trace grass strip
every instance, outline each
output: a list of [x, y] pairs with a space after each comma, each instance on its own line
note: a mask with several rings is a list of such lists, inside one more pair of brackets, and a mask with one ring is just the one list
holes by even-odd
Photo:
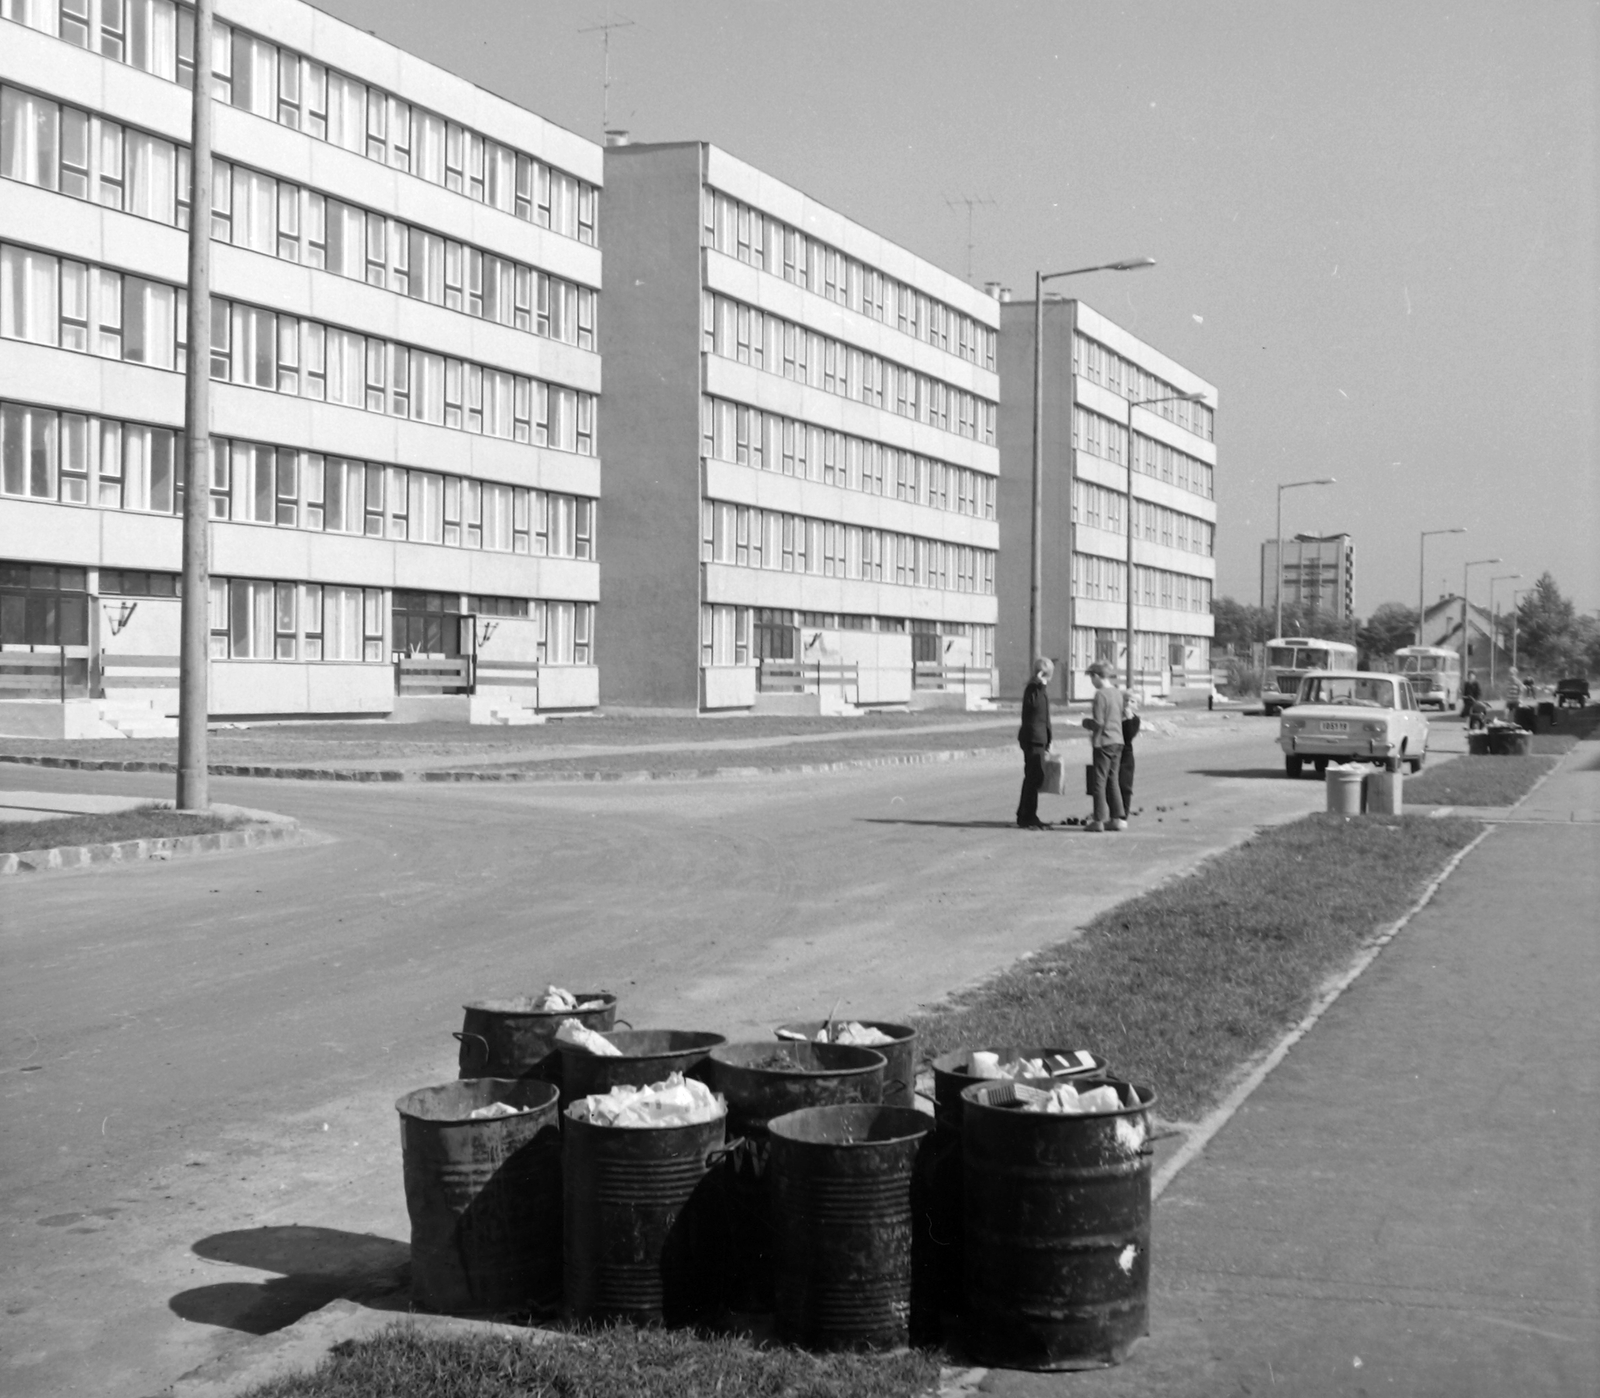
[[1173, 1120], [1193, 1119], [1220, 1097], [1236, 1071], [1303, 1016], [1326, 978], [1344, 966], [1365, 940], [1405, 912], [1433, 875], [1482, 828], [1475, 820], [1413, 816], [1349, 818], [1320, 814], [1264, 830], [1241, 845], [1209, 859], [1197, 871], [1119, 905], [1091, 921], [1078, 938], [1046, 948], [915, 1022], [927, 1054], [1008, 1044], [1086, 1047], [1106, 1056], [1117, 1075], [1155, 1086], [1161, 1115]]
[[712, 1398], [910, 1398], [935, 1392], [939, 1375], [938, 1357], [915, 1351], [881, 1355], [813, 1355], [791, 1349], [755, 1347], [742, 1340], [655, 1329], [613, 1328], [533, 1342], [501, 1335], [428, 1336], [399, 1323], [373, 1339], [341, 1343], [314, 1372], [277, 1379], [249, 1390], [244, 1398]]
[[1552, 756], [1473, 756], [1468, 754], [1404, 781], [1403, 798], [1407, 804], [1497, 807], [1510, 806], [1520, 799], [1558, 760]]
[[114, 813], [78, 815], [41, 820], [0, 822], [0, 854], [51, 848], [215, 833], [247, 823], [239, 818], [207, 814], [178, 813], [168, 808], [152, 805]]

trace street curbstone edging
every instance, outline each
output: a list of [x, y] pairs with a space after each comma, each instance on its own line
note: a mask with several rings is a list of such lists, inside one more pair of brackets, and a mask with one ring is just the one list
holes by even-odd
[[155, 861], [243, 849], [296, 845], [303, 842], [306, 834], [296, 820], [273, 815], [262, 822], [239, 829], [184, 836], [157, 837], [86, 845], [48, 847], [0, 855], [0, 877], [40, 872], [87, 868], [99, 865]]

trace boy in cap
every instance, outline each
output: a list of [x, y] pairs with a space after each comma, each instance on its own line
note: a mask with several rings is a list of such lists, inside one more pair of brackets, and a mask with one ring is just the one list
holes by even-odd
[[1089, 665], [1088, 673], [1095, 688], [1090, 717], [1083, 719], [1083, 726], [1090, 731], [1093, 760], [1093, 820], [1084, 828], [1091, 833], [1126, 830], [1126, 818], [1119, 785], [1119, 771], [1123, 748], [1123, 731], [1124, 707], [1121, 693], [1109, 681], [1107, 668], [1101, 661]]

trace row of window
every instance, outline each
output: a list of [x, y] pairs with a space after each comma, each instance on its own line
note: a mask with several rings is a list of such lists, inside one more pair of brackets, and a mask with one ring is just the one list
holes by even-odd
[[[1166, 444], [1134, 433], [1134, 470], [1208, 499], [1214, 498], [1214, 470], [1212, 466]], [[1126, 467], [1129, 436], [1127, 427], [1082, 407], [1073, 409], [1073, 447]]]
[[[598, 502], [588, 498], [216, 437], [211, 440], [210, 511], [212, 518], [539, 556], [595, 560]], [[0, 494], [133, 511], [181, 514], [186, 461], [181, 434], [174, 429], [4, 402], [0, 407]]]
[[212, 235], [215, 239], [395, 291], [400, 294], [589, 350], [596, 349], [596, 293], [559, 277], [242, 166], [216, 160], [212, 197]]
[[1206, 404], [1177, 399], [1178, 389], [1147, 370], [1082, 334], [1075, 332], [1073, 342], [1073, 372], [1137, 404], [1156, 399], [1166, 400], [1151, 403], [1147, 410], [1207, 441], [1214, 441], [1214, 410]]
[[[211, 378], [581, 454], [594, 455], [596, 396], [295, 316], [212, 298]], [[14, 245], [0, 246], [0, 335], [168, 369], [181, 369], [186, 330], [186, 293], [180, 288]]]
[[[1209, 579], [1140, 565], [1134, 565], [1135, 606], [1205, 613], [1211, 612], [1212, 584]], [[1120, 560], [1074, 552], [1072, 560], [1072, 595], [1079, 599], [1125, 602], [1126, 564]]]
[[990, 520], [996, 518], [996, 479], [992, 476], [849, 435], [719, 399], [702, 398], [702, 454], [708, 458], [732, 462], [796, 477]]
[[742, 666], [769, 660], [793, 661], [801, 655], [803, 632], [810, 630], [846, 630], [902, 634], [912, 632], [912, 661], [938, 661], [942, 656], [942, 640], [953, 636], [970, 641], [970, 665], [979, 668], [993, 668], [995, 626], [991, 624], [951, 622], [851, 614], [815, 613], [703, 603], [701, 610], [702, 666]]
[[702, 501], [702, 562], [991, 595], [995, 589], [995, 554], [992, 550], [722, 502]]
[[[397, 293], [591, 350], [595, 348], [596, 292], [536, 269], [228, 161], [215, 160], [212, 194], [212, 236], [217, 240], [392, 289]], [[0, 175], [181, 228], [189, 226], [189, 148], [13, 87], [0, 87]]]
[[703, 297], [703, 351], [860, 402], [990, 445], [994, 445], [996, 404], [945, 382], [713, 292], [705, 291]]
[[[1207, 521], [1137, 498], [1134, 502], [1134, 538], [1212, 557], [1215, 527]], [[1073, 484], [1073, 521], [1086, 527], [1105, 530], [1119, 535], [1124, 532], [1124, 495], [1077, 477]]]
[[721, 192], [704, 187], [702, 244], [784, 279], [993, 372], [996, 366], [996, 330], [783, 222]]
[[[1136, 670], [1155, 673], [1165, 668], [1197, 674], [1210, 674], [1211, 637], [1136, 631], [1134, 640]], [[1101, 628], [1073, 628], [1071, 669], [1082, 672], [1095, 660], [1119, 668], [1125, 664], [1125, 631]]]
[[118, 122], [8, 85], [0, 88], [0, 176], [179, 228], [189, 227], [190, 149]]
[[[214, 98], [454, 191], [581, 242], [596, 244], [597, 188], [528, 155], [327, 66], [218, 20], [214, 24], [212, 60]], [[193, 85], [194, 34], [192, 9], [169, 0], [0, 0], [0, 15], [188, 87]]]

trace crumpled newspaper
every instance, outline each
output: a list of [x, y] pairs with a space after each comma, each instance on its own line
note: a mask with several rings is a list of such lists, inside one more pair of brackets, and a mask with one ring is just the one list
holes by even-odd
[[541, 1011], [548, 1012], [571, 1011], [588, 1011], [606, 1008], [605, 1000], [593, 1000], [580, 1003], [572, 992], [550, 984], [535, 1008]]
[[504, 1102], [498, 1101], [471, 1111], [468, 1115], [468, 1119], [493, 1119], [518, 1114], [529, 1109], [516, 1107]]
[[597, 1056], [621, 1056], [621, 1050], [599, 1033], [589, 1028], [576, 1019], [566, 1019], [561, 1022], [554, 1037], [556, 1041], [571, 1044], [580, 1047]]
[[1031, 1088], [1019, 1082], [1013, 1089], [1025, 1112], [1068, 1115], [1085, 1115], [1114, 1112], [1140, 1105], [1131, 1085], [1127, 1088], [1128, 1100], [1125, 1104], [1114, 1085], [1102, 1084], [1080, 1093], [1069, 1081], [1048, 1089]]
[[619, 1085], [604, 1094], [594, 1094], [583, 1099], [589, 1122], [600, 1125], [630, 1128], [659, 1128], [697, 1124], [716, 1120], [726, 1114], [725, 1100], [697, 1079], [685, 1079], [681, 1073], [673, 1073], [664, 1081], [645, 1087]]
[[1004, 1064], [998, 1063], [998, 1054], [974, 1052], [969, 1055], [968, 1071], [972, 1076], [995, 1079], [1046, 1078], [1056, 1077], [1093, 1068], [1095, 1064], [1094, 1056], [1088, 1050], [1077, 1050], [1045, 1056], [1029, 1058], [1020, 1056]]
[[[874, 1046], [894, 1043], [892, 1037], [877, 1029], [854, 1021], [848, 1022], [833, 1022], [832, 1027], [832, 1043], [856, 1046]], [[829, 1026], [825, 1025], [815, 1036], [817, 1042], [829, 1042]]]

